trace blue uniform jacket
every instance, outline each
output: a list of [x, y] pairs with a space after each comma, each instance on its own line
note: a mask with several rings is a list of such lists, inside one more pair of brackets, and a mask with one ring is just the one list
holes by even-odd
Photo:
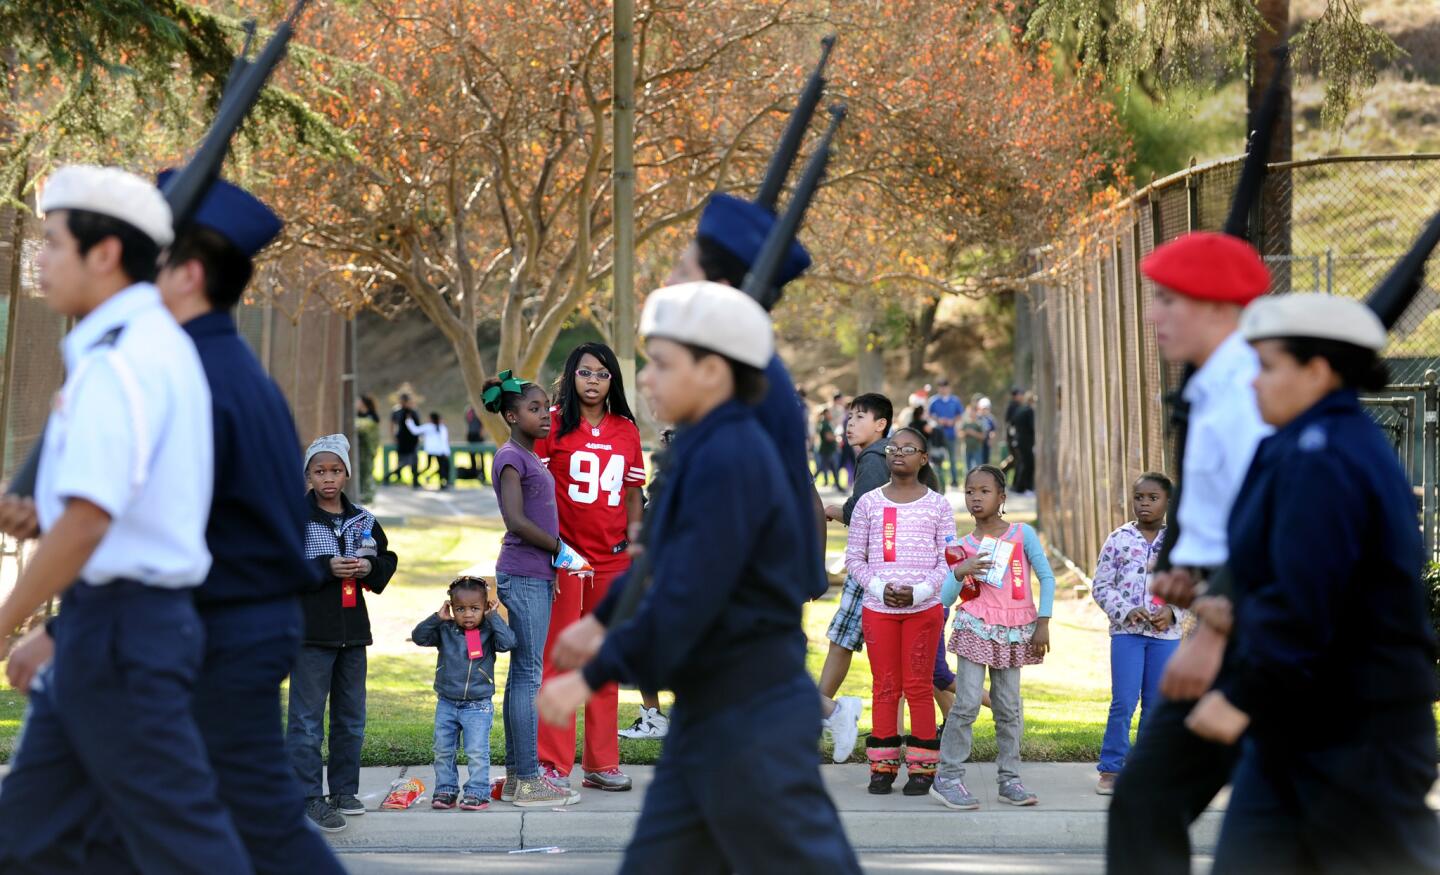
[[752, 694], [804, 674], [805, 641], [801, 628], [803, 604], [810, 598], [810, 563], [797, 547], [814, 527], [811, 516], [801, 514], [775, 448], [765, 436], [752, 409], [732, 400], [676, 434], [670, 452], [667, 484], [652, 510], [650, 552], [654, 583], [632, 618], [611, 631], [597, 656], [583, 669], [592, 690], [612, 681], [631, 682], [648, 689], [673, 689], [679, 706], [694, 714], [742, 702]]
[[780, 357], [775, 354], [764, 372], [768, 383], [767, 393], [755, 409], [755, 415], [761, 427], [773, 442], [802, 519], [810, 522], [796, 544], [797, 551], [807, 558], [808, 565], [805, 578], [810, 598], [819, 598], [828, 591], [829, 583], [824, 571], [824, 559], [814, 501], [814, 481], [807, 445], [807, 414], [789, 373]]
[[1282, 737], [1288, 743], [1321, 742], [1358, 734], [1364, 725], [1354, 717], [1385, 706], [1429, 703], [1435, 698], [1435, 643], [1420, 578], [1423, 550], [1412, 487], [1381, 430], [1361, 408], [1356, 393], [1344, 390], [1330, 394], [1260, 445], [1229, 522], [1230, 565], [1235, 588], [1234, 664], [1222, 687], [1234, 704], [1251, 715], [1257, 737]]
[[196, 592], [200, 605], [292, 597], [317, 582], [312, 564], [306, 560], [301, 540], [308, 515], [302, 469], [303, 463], [297, 432], [286, 400], [237, 331], [233, 318], [227, 312], [211, 312], [187, 322], [183, 327], [196, 345], [212, 395], [214, 422], [214, 498], [205, 538], [214, 561], [205, 582]]

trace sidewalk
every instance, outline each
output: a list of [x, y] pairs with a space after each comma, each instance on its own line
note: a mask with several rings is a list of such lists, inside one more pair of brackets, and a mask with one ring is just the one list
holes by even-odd
[[[904, 777], [890, 796], [867, 795], [868, 769], [863, 765], [824, 765], [820, 771], [856, 851], [979, 851], [1000, 850], [1102, 852], [1108, 799], [1093, 793], [1096, 772], [1093, 764], [1025, 764], [1025, 785], [1041, 796], [1039, 806], [1018, 809], [998, 802], [993, 762], [968, 765], [967, 785], [983, 802], [980, 811], [952, 812], [928, 797], [905, 797], [898, 792]], [[654, 767], [625, 767], [635, 781], [635, 789], [625, 794], [583, 790], [580, 803], [562, 808], [525, 811], [497, 801], [486, 812], [434, 811], [427, 800], [406, 812], [375, 812], [399, 768], [363, 768], [360, 795], [373, 810], [364, 817], [351, 818], [348, 830], [328, 836], [336, 849], [345, 852], [422, 850], [495, 851], [557, 847], [567, 851], [607, 851], [621, 849], [628, 843]], [[1227, 790], [1191, 830], [1197, 853], [1210, 853], [1217, 838]], [[429, 786], [434, 773], [426, 765], [409, 769]], [[503, 768], [491, 768], [492, 779], [503, 775]]]
[[499, 517], [499, 508], [494, 490], [490, 486], [478, 487], [454, 488], [443, 491], [432, 488], [415, 489], [409, 486], [377, 485], [375, 500], [370, 503], [369, 508], [385, 526], [402, 525], [406, 519], [429, 517]]
[[[471, 488], [453, 488], [444, 492], [431, 488], [414, 489], [409, 486], [377, 486], [376, 499], [370, 503], [370, 509], [387, 525], [409, 519], [427, 517], [472, 517], [499, 518], [499, 510], [494, 491], [491, 487]], [[1033, 496], [1012, 496], [1007, 501], [1008, 515], [1023, 520], [1035, 518], [1035, 500]], [[818, 490], [824, 504], [843, 504], [849, 494], [829, 487]], [[965, 510], [963, 490], [949, 489], [945, 496], [956, 512], [961, 513]]]

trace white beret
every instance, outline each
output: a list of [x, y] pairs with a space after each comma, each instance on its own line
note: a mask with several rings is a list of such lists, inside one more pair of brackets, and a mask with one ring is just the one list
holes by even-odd
[[43, 213], [59, 210], [84, 210], [107, 216], [132, 225], [162, 247], [169, 245], [174, 239], [172, 213], [164, 197], [152, 182], [118, 168], [86, 165], [71, 165], [55, 171], [46, 181], [39, 198], [39, 209]]
[[759, 303], [745, 293], [724, 284], [700, 281], [659, 288], [647, 297], [640, 321], [640, 334], [645, 337], [666, 339], [705, 348], [741, 363], [759, 369], [765, 368], [774, 354], [773, 329], [770, 316]]
[[1379, 318], [1372, 309], [1357, 299], [1314, 293], [1294, 293], [1259, 297], [1247, 307], [1242, 316], [1240, 330], [1247, 341], [1293, 337], [1340, 341], [1379, 352], [1387, 345], [1387, 334]]

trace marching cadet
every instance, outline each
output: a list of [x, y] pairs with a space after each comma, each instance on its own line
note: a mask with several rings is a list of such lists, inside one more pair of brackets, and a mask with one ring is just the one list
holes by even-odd
[[[1177, 577], [1207, 579], [1228, 560], [1226, 524], [1256, 447], [1269, 431], [1260, 416], [1251, 384], [1259, 368], [1257, 356], [1237, 330], [1243, 306], [1268, 291], [1270, 276], [1258, 252], [1245, 241], [1225, 233], [1193, 232], [1155, 249], [1142, 263], [1142, 270], [1157, 286], [1145, 318], [1155, 326], [1158, 345], [1165, 360], [1197, 367], [1183, 391], [1190, 410], [1178, 516], [1182, 533], [1172, 555]], [[1149, 721], [1118, 778], [1108, 818], [1107, 869], [1110, 873], [1189, 873], [1189, 827], [1226, 783], [1235, 759], [1233, 748], [1201, 739], [1185, 728], [1184, 721], [1195, 699], [1208, 689], [1225, 649], [1225, 636], [1205, 622], [1185, 641], [1168, 663], [1162, 691], [1167, 697]], [[1166, 575], [1156, 572], [1156, 589]]]
[[[282, 223], [266, 205], [239, 187], [218, 179], [210, 188], [191, 222], [169, 249], [157, 280], [163, 301], [197, 347], [213, 399], [215, 446], [215, 492], [206, 537], [215, 564], [195, 596], [206, 631], [206, 651], [195, 703], [196, 718], [217, 775], [221, 800], [229, 809], [257, 873], [344, 872], [327, 842], [306, 825], [303, 796], [284, 749], [279, 685], [291, 671], [302, 634], [298, 590], [313, 582], [312, 563], [306, 560], [301, 537], [308, 514], [300, 471], [300, 443], [287, 401], [238, 332], [232, 313], [253, 273], [253, 257], [280, 234]], [[162, 188], [173, 171], [166, 171], [157, 181]]]
[[1386, 332], [1375, 312], [1357, 300], [1312, 294], [1295, 294], [1258, 300], [1246, 310], [1240, 330], [1258, 353], [1261, 368], [1254, 385], [1262, 417], [1279, 431], [1262, 443], [1229, 522], [1229, 568], [1233, 578], [1234, 666], [1200, 701], [1187, 722], [1192, 731], [1228, 746], [1246, 733], [1213, 868], [1214, 873], [1310, 872], [1440, 873], [1440, 826], [1424, 800], [1435, 779], [1436, 745], [1434, 716], [1436, 647], [1421, 579], [1423, 551], [1411, 485], [1385, 435], [1360, 406], [1357, 392], [1381, 390], [1388, 381], [1378, 353], [1386, 346]]
[[34, 496], [41, 540], [8, 598], [0, 606], [0, 630], [13, 630], [48, 599], [63, 592], [62, 610], [53, 626], [55, 658], [32, 686], [29, 719], [0, 792], [0, 870], [24, 872], [65, 869], [98, 811], [107, 815], [135, 866], [149, 872], [243, 873], [253, 871], [229, 815], [218, 799], [216, 783], [191, 707], [204, 653], [204, 631], [192, 597], [212, 566], [205, 538], [213, 486], [212, 399], [195, 346], [166, 311], [153, 281], [160, 249], [173, 241], [171, 212], [158, 188], [119, 169], [76, 166], [54, 172], [40, 196], [45, 241], [38, 257], [40, 282], [51, 308], [78, 321], [62, 344], [67, 376], [47, 424]]
[[[229, 810], [257, 872], [343, 872], [328, 844], [305, 825], [302, 794], [286, 762], [278, 688], [291, 669], [300, 638], [299, 588], [312, 577], [299, 536], [307, 515], [299, 475], [299, 441], [287, 402], [238, 333], [232, 313], [253, 273], [253, 257], [279, 234], [283, 224], [264, 203], [232, 184], [219, 180], [211, 186], [192, 221], [167, 250], [156, 282], [166, 307], [196, 344], [214, 404], [215, 492], [205, 539], [214, 561], [204, 584], [195, 591], [205, 631], [205, 656], [195, 694], [195, 716], [218, 779], [221, 800]], [[48, 659], [54, 645], [44, 633], [18, 647], [10, 659], [33, 665]], [[172, 171], [165, 171], [158, 180], [162, 188]]]
[[[723, 193], [711, 194], [700, 216], [695, 237], [681, 254], [666, 282], [670, 285], [700, 281], [714, 282], [740, 289], [778, 219], [772, 211], [760, 205]], [[803, 510], [816, 513], [813, 539], [806, 532], [800, 548], [815, 557], [814, 566], [805, 579], [814, 588], [809, 597], [818, 598], [828, 590], [828, 580], [823, 573], [822, 533], [824, 529], [824, 514], [809, 463], [806, 419], [808, 414], [782, 359], [776, 353], [762, 370], [768, 385], [764, 396], [755, 409], [756, 418], [779, 452], [784, 472]], [[780, 288], [802, 275], [812, 264], [811, 256], [799, 242], [792, 239], [774, 281]]]
[[778, 453], [756, 420], [752, 405], [764, 395], [763, 370], [774, 356], [770, 317], [754, 299], [726, 285], [701, 282], [668, 287], [650, 294], [640, 320], [649, 362], [639, 378], [661, 420], [679, 425], [669, 452], [666, 489], [656, 498], [647, 550], [655, 582], [633, 617], [610, 633], [584, 668], [550, 679], [537, 700], [543, 718], [554, 723], [571, 718], [593, 691], [614, 680], [676, 691], [666, 746], [621, 871], [856, 872], [860, 871], [820, 778], [814, 749], [819, 729], [815, 686], [806, 671], [800, 622], [806, 595], [796, 583], [811, 572], [807, 557], [794, 548], [814, 521], [798, 507]]

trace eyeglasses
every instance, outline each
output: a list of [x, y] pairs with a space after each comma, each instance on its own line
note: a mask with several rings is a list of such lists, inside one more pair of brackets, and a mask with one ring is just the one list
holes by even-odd
[[607, 370], [593, 371], [586, 368], [580, 368], [575, 371], [576, 376], [582, 379], [588, 379], [593, 377], [601, 381], [610, 381], [613, 375]]
[[888, 456], [900, 455], [906, 457], [913, 456], [922, 452], [922, 449], [912, 446], [904, 446], [886, 445], [884, 452]]

